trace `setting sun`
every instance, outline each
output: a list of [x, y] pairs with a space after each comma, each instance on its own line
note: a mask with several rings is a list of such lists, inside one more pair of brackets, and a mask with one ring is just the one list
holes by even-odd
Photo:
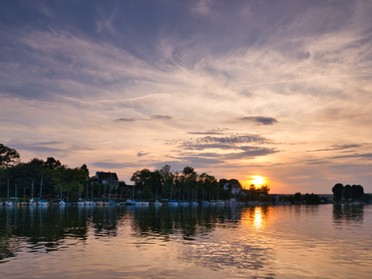
[[254, 175], [250, 181], [251, 183], [251, 185], [255, 185], [255, 187], [260, 187], [264, 184], [265, 184], [266, 179], [263, 177], [258, 175]]

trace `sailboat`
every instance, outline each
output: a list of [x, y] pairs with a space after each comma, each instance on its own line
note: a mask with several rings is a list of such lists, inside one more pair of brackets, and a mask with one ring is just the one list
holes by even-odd
[[32, 184], [31, 195], [31, 199], [29, 201], [28, 205], [31, 206], [36, 206], [37, 203], [35, 201], [33, 195], [34, 197], [34, 180], [32, 180]]
[[58, 204], [61, 208], [62, 207], [66, 206], [66, 202], [63, 200], [62, 191], [62, 185], [60, 188], [60, 200]]
[[9, 206], [14, 206], [14, 205], [13, 201], [10, 200], [9, 195], [9, 178], [7, 181], [7, 200], [5, 201], [5, 205], [11, 207]]
[[43, 175], [41, 176], [40, 187], [39, 200], [37, 201], [37, 205], [42, 206], [48, 206], [49, 204], [50, 203], [46, 200], [43, 200], [42, 197], [42, 193], [43, 179]]

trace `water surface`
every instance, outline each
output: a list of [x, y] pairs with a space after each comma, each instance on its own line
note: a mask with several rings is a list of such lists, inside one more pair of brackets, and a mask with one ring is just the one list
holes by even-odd
[[321, 205], [315, 206], [225, 207], [151, 207], [146, 208], [117, 206], [113, 207], [72, 207], [60, 208], [56, 206], [42, 207], [0, 207], [0, 270], [1, 278], [191, 278], [370, 278], [372, 271], [372, 205], [358, 206], [345, 206]]

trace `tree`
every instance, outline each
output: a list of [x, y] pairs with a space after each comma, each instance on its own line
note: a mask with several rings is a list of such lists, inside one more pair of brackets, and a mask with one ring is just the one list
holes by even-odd
[[343, 199], [344, 201], [348, 201], [351, 200], [352, 196], [352, 192], [351, 187], [350, 185], [345, 185], [343, 188], [342, 193]]
[[338, 183], [333, 186], [332, 190], [334, 197], [334, 201], [337, 202], [341, 202], [343, 194], [343, 186], [344, 188], [343, 184], [339, 183]]
[[362, 200], [364, 194], [364, 190], [362, 186], [360, 185], [352, 185], [351, 188], [351, 197], [353, 201], [358, 201]]
[[55, 169], [59, 167], [61, 167], [61, 162], [52, 157], [48, 157], [44, 164], [47, 168], [51, 169]]
[[20, 154], [14, 149], [8, 147], [2, 144], [0, 144], [0, 168], [8, 168], [8, 167], [16, 165], [20, 160]]
[[191, 200], [195, 197], [194, 192], [196, 185], [197, 174], [192, 167], [186, 166], [183, 170], [181, 178], [181, 182], [183, 193], [182, 197], [185, 201], [186, 193], [187, 195], [187, 200]]

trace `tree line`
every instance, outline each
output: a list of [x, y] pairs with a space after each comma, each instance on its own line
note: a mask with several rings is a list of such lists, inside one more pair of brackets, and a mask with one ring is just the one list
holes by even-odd
[[227, 200], [233, 198], [243, 201], [254, 200], [267, 200], [269, 191], [268, 186], [257, 188], [253, 185], [248, 189], [243, 189], [241, 183], [236, 179], [227, 179], [223, 178], [218, 180], [212, 175], [205, 173], [198, 174], [191, 166], [185, 166], [181, 173], [178, 171], [172, 172], [169, 165], [165, 165], [161, 169], [157, 169], [153, 171], [146, 169], [138, 170], [132, 175], [131, 180], [135, 185], [133, 194], [134, 198], [180, 200], [188, 201], [215, 200]]
[[198, 174], [192, 167], [187, 166], [181, 171], [172, 171], [169, 165], [152, 171], [146, 168], [133, 173], [131, 180], [134, 185], [127, 185], [124, 181], [120, 181], [114, 185], [103, 184], [96, 180], [94, 176], [90, 177], [86, 163], [77, 168], [70, 168], [53, 157], [49, 157], [45, 160], [35, 158], [26, 163], [20, 162], [20, 154], [15, 150], [0, 143], [0, 197], [49, 198], [47, 199], [67, 198], [71, 201], [86, 197], [99, 199], [104, 197], [109, 198], [133, 198], [143, 200], [152, 200], [159, 199], [191, 201], [212, 200], [225, 200], [233, 198], [243, 201], [259, 200], [268, 201], [269, 186], [257, 188], [252, 184], [249, 189], [244, 189], [238, 179], [217, 179], [212, 175], [205, 173]]

